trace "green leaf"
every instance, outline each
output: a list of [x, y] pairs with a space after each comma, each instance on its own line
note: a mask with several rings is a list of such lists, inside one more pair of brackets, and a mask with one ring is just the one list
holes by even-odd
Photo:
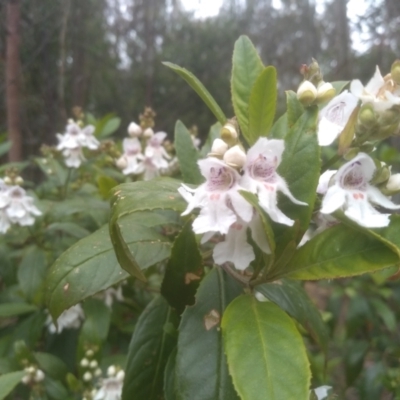
[[186, 207], [186, 203], [180, 195], [177, 190], [180, 185], [179, 181], [169, 178], [157, 178], [150, 181], [140, 181], [129, 184], [124, 184], [117, 186], [114, 190], [113, 197], [111, 198], [112, 210], [110, 221], [110, 236], [118, 261], [122, 268], [129, 272], [133, 276], [144, 281], [145, 278], [135, 258], [135, 255], [130, 252], [123, 234], [121, 231], [120, 220], [122, 217], [131, 215], [139, 211], [149, 211], [157, 209], [168, 209], [182, 212]]
[[276, 69], [271, 66], [267, 66], [258, 77], [251, 91], [249, 103], [249, 128], [247, 141], [251, 145], [255, 143], [260, 136], [268, 136], [274, 120], [276, 108], [277, 94], [277, 82]]
[[206, 155], [211, 152], [212, 145], [214, 141], [216, 138], [220, 138], [220, 134], [222, 126], [219, 122], [218, 122], [211, 126], [206, 141], [202, 147], [200, 151], [200, 158], [204, 158], [208, 156]]
[[224, 346], [228, 361], [229, 371], [232, 376], [234, 385], [242, 399], [251, 400], [269, 399], [278, 400], [286, 400], [290, 399], [307, 400], [309, 395], [309, 387], [311, 375], [305, 347], [301, 336], [291, 318], [275, 304], [268, 302], [258, 302], [253, 296], [244, 295], [235, 299], [228, 307], [222, 319], [222, 327]]
[[30, 313], [31, 313], [38, 310], [38, 309], [35, 305], [24, 303], [19, 303], [13, 302], [15, 303], [6, 303], [0, 304], [0, 318], [7, 318], [25, 314]]
[[46, 392], [52, 400], [63, 400], [68, 399], [68, 394], [67, 389], [63, 386], [61, 382], [52, 379], [48, 377], [46, 377], [43, 382]]
[[104, 199], [108, 199], [111, 195], [110, 191], [119, 184], [118, 183], [114, 178], [113, 178], [106, 175], [101, 175], [97, 177], [97, 183], [99, 188], [99, 192], [102, 198]]
[[117, 117], [113, 117], [113, 118], [108, 119], [106, 123], [102, 127], [98, 135], [100, 138], [104, 138], [110, 135], [116, 131], [119, 127], [121, 123], [121, 119]]
[[163, 62], [164, 65], [170, 68], [183, 78], [192, 88], [200, 97], [205, 103], [217, 119], [222, 125], [226, 123], [227, 118], [225, 116], [223, 112], [215, 100], [204, 86], [193, 74], [184, 68], [172, 63], [168, 62]]
[[32, 301], [37, 293], [44, 283], [44, 281], [47, 269], [46, 253], [41, 249], [35, 246], [27, 247], [18, 269], [18, 279], [19, 285], [25, 295], [27, 300]]
[[334, 88], [336, 92], [336, 95], [340, 94], [349, 83], [349, 81], [333, 81], [335, 82], [330, 82]]
[[[129, 275], [120, 268], [110, 238], [107, 225], [79, 241], [62, 254], [51, 267], [48, 273], [46, 283], [46, 302], [53, 318], [58, 318], [62, 311], [83, 300], [125, 279]], [[167, 216], [155, 213], [151, 218], [147, 213], [139, 213], [132, 215], [127, 215], [119, 221], [121, 225], [118, 228], [125, 238], [129, 253], [133, 252], [139, 270], [147, 268], [169, 257], [171, 245], [168, 239], [159, 234], [153, 227], [168, 222]]]
[[152, 301], [146, 308], [141, 315], [138, 321], [129, 347], [127, 364], [125, 372], [125, 382], [122, 393], [122, 400], [140, 399], [153, 400], [157, 400], [162, 397], [163, 389], [163, 380], [164, 370], [169, 356], [176, 344], [176, 337], [170, 333], [172, 326], [172, 330], [177, 324], [177, 316], [165, 300], [160, 296]]
[[175, 388], [175, 371], [176, 357], [177, 349], [175, 348], [171, 353], [168, 358], [164, 373], [164, 394], [165, 400], [176, 400], [177, 396]]
[[7, 141], [5, 142], [0, 144], [0, 157], [1, 157], [6, 154], [10, 150], [12, 146], [12, 142], [11, 141]]
[[48, 157], [49, 158], [41, 158], [37, 157], [39, 158], [35, 158], [35, 161], [42, 171], [48, 178], [48, 179], [53, 181], [55, 185], [59, 187], [64, 185], [66, 181], [68, 172], [66, 168], [61, 165], [56, 159]]
[[69, 222], [57, 222], [50, 224], [46, 229], [47, 232], [54, 234], [58, 232], [66, 233], [67, 234], [73, 237], [80, 239], [84, 237], [89, 235], [90, 233], [88, 230], [75, 223]]
[[297, 95], [296, 93], [290, 90], [289, 89], [286, 93], [287, 116], [288, 127], [290, 130], [293, 126], [298, 120], [304, 112], [304, 108], [300, 101], [298, 100]]
[[180, 233], [175, 240], [172, 249], [170, 258], [167, 264], [165, 274], [161, 288], [161, 293], [167, 300], [171, 306], [176, 309], [179, 314], [182, 313], [186, 305], [193, 305], [196, 291], [199, 285], [200, 280], [204, 272], [202, 264], [203, 260], [194, 234], [192, 228], [192, 220], [188, 220]]
[[287, 276], [293, 279], [308, 280], [327, 279], [352, 276], [375, 271], [388, 267], [398, 263], [398, 256], [394, 253], [383, 243], [378, 240], [350, 228], [342, 224], [339, 224], [324, 231], [312, 239], [299, 249], [283, 270], [279, 271], [276, 277]]
[[177, 393], [177, 400], [198, 400], [202, 399], [225, 400], [233, 400], [238, 399], [228, 372], [226, 358], [224, 353], [220, 325], [221, 319], [228, 304], [243, 292], [243, 288], [219, 268], [213, 268], [200, 284], [196, 297], [196, 303], [184, 311], [179, 328], [178, 347], [176, 362], [175, 384]]
[[288, 128], [288, 115], [289, 114], [285, 113], [276, 121], [272, 127], [269, 135], [271, 139], [284, 139], [289, 129]]
[[179, 164], [183, 179], [185, 183], [194, 184], [200, 184], [204, 180], [201, 174], [198, 166], [197, 161], [199, 157], [199, 153], [194, 146], [190, 133], [182, 122], [178, 120], [175, 126], [175, 134], [174, 143]]
[[308, 228], [313, 210], [320, 173], [320, 148], [318, 144], [316, 132], [317, 127], [318, 109], [310, 106], [294, 125], [288, 133], [285, 139], [285, 149], [282, 157], [282, 161], [278, 168], [278, 172], [286, 181], [290, 190], [294, 197], [301, 201], [306, 202], [308, 206], [295, 205], [287, 198], [282, 197], [279, 203], [279, 207], [283, 213], [292, 219], [298, 219], [300, 223], [300, 231], [303, 232]]
[[80, 340], [83, 345], [86, 343], [100, 345], [107, 339], [111, 317], [111, 310], [105, 305], [104, 301], [97, 299], [88, 299], [83, 305], [85, 316], [85, 318], [80, 335]]
[[0, 376], [0, 400], [1, 400], [5, 399], [8, 394], [10, 394], [13, 389], [20, 383], [22, 378], [26, 375], [26, 371], [14, 371], [16, 372], [11, 372]]
[[49, 353], [39, 352], [35, 352], [34, 355], [40, 369], [44, 371], [46, 374], [55, 379], [60, 380], [64, 380], [68, 372], [68, 369], [65, 363], [59, 358]]
[[329, 337], [327, 328], [321, 317], [319, 310], [315, 306], [299, 283], [291, 280], [285, 279], [257, 286], [256, 290], [280, 307], [296, 320], [308, 331], [310, 335], [326, 354], [328, 346]]
[[247, 36], [241, 36], [235, 43], [233, 55], [233, 62], [231, 82], [232, 101], [235, 113], [244, 137], [249, 143], [252, 143], [252, 137], [249, 133], [249, 103], [252, 89], [257, 79], [264, 69], [264, 66], [253, 44]]

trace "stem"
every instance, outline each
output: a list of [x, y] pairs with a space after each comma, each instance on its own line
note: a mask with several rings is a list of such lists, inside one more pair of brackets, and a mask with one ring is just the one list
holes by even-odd
[[237, 280], [246, 286], [249, 286], [249, 280], [247, 279], [242, 275], [233, 270], [227, 263], [225, 263], [221, 265], [221, 269], [222, 268], [231, 276], [236, 280]]
[[66, 180], [63, 187], [62, 194], [62, 199], [64, 200], [67, 196], [68, 191], [68, 187], [72, 172], [72, 168], [68, 168], [68, 172]]

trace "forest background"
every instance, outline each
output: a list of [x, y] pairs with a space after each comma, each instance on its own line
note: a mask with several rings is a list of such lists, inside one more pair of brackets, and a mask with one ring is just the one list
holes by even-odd
[[[231, 54], [234, 42], [240, 34], [248, 34], [258, 49], [265, 64], [274, 65], [279, 72], [279, 91], [281, 102], [277, 117], [284, 106], [284, 90], [296, 89], [301, 79], [299, 71], [301, 64], [310, 62], [312, 56], [318, 60], [325, 74], [326, 81], [361, 79], [364, 83], [371, 77], [377, 64], [386, 72], [400, 53], [400, 2], [396, 0], [364, 0], [350, 10], [347, 0], [316, 1], [312, 0], [225, 0], [218, 14], [207, 18], [198, 18], [193, 11], [187, 11], [180, 0], [9, 0], [0, 2], [0, 77], [6, 77], [7, 66], [11, 72], [6, 79], [0, 79], [0, 126], [1, 140], [6, 140], [6, 131], [11, 137], [14, 146], [9, 155], [9, 161], [17, 161], [38, 153], [41, 144], [55, 144], [55, 133], [62, 131], [75, 105], [98, 117], [112, 112], [122, 119], [117, 136], [124, 137], [127, 124], [136, 119], [145, 106], [152, 106], [157, 113], [157, 129], [172, 133], [175, 121], [179, 118], [189, 127], [197, 125], [200, 138], [205, 137], [211, 124], [215, 122], [213, 116], [181, 78], [162, 65], [161, 61], [171, 61], [192, 71], [209, 89], [219, 104], [230, 107], [229, 79], [231, 66]], [[231, 109], [226, 115], [234, 115]]]

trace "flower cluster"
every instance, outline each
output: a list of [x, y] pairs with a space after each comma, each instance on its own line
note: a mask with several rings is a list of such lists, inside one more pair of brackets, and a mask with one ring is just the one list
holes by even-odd
[[187, 215], [196, 208], [200, 208], [200, 212], [193, 223], [193, 231], [197, 234], [203, 234], [202, 243], [206, 242], [218, 233], [225, 236], [224, 240], [220, 242], [214, 247], [213, 256], [215, 263], [220, 265], [226, 262], [232, 262], [238, 270], [245, 270], [255, 258], [253, 248], [247, 241], [247, 228], [250, 228], [252, 239], [264, 253], [270, 253], [270, 247], [259, 215], [253, 207], [240, 194], [241, 189], [257, 195], [260, 206], [269, 216], [275, 222], [291, 226], [294, 222], [279, 209], [277, 195], [279, 190], [294, 203], [298, 205], [306, 205], [306, 203], [297, 200], [291, 193], [285, 181], [277, 172], [277, 168], [280, 164], [284, 147], [284, 140], [269, 140], [265, 138], [261, 138], [245, 153], [238, 144], [228, 149], [228, 145], [222, 139], [215, 139], [209, 157], [198, 162], [200, 170], [206, 181], [196, 189], [192, 189], [184, 185], [178, 190], [188, 203], [188, 207], [182, 215]]
[[[124, 175], [128, 175], [132, 174], [137, 175], [143, 174], [143, 180], [149, 180], [167, 172], [171, 166], [175, 162], [164, 148], [163, 143], [167, 136], [166, 132], [160, 132], [154, 133], [153, 129], [149, 127], [143, 130], [138, 124], [132, 122], [127, 129], [130, 137], [123, 140], [123, 154], [116, 162], [117, 167], [121, 169]], [[144, 145], [144, 152], [142, 152], [142, 145]]]
[[95, 126], [89, 125], [81, 129], [78, 123], [74, 122], [73, 120], [69, 120], [64, 134], [57, 134], [58, 141], [57, 150], [62, 151], [66, 165], [71, 168], [79, 168], [79, 167], [85, 159], [83, 152], [83, 148], [87, 148], [91, 150], [95, 150], [99, 148], [100, 143], [94, 136]]
[[[41, 211], [34, 205], [34, 200], [31, 196], [27, 195], [24, 189], [10, 181], [6, 178], [5, 180], [0, 179], [0, 233], [6, 233], [12, 224], [17, 224], [21, 226], [29, 226], [34, 224], [35, 220], [34, 216], [38, 216], [42, 215]], [[14, 183], [22, 182], [21, 178]]]
[[50, 333], [55, 334], [55, 333], [59, 334], [65, 329], [78, 329], [85, 317], [83, 309], [80, 304], [76, 304], [63, 312], [57, 319], [57, 327], [53, 322], [50, 314], [47, 319], [46, 324]]
[[122, 391], [123, 383], [125, 375], [124, 371], [117, 366], [111, 365], [107, 370], [107, 378], [101, 379], [100, 384], [98, 389], [93, 390], [92, 395], [92, 400], [120, 400], [122, 395]]
[[35, 365], [31, 365], [24, 368], [25, 373], [26, 373], [21, 380], [22, 384], [29, 385], [33, 383], [37, 383], [41, 382], [45, 379], [45, 375], [43, 371], [36, 366]]

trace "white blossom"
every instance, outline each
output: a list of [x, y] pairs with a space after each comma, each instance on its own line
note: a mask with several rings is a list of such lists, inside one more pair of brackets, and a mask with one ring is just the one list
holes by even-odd
[[350, 89], [351, 93], [361, 99], [363, 104], [371, 103], [376, 111], [381, 112], [391, 108], [392, 106], [400, 104], [400, 96], [399, 89], [396, 85], [386, 82], [384, 77], [382, 77], [379, 67], [377, 65], [375, 73], [366, 86], [364, 87], [360, 80], [354, 80], [351, 82]]
[[291, 193], [285, 181], [276, 171], [277, 168], [281, 161], [282, 154], [284, 149], [284, 144], [283, 140], [259, 138], [257, 142], [248, 150], [246, 162], [244, 166], [244, 174], [240, 182], [241, 185], [250, 192], [258, 194], [259, 203], [272, 220], [279, 223], [292, 226], [294, 222], [280, 211], [277, 204], [277, 192], [280, 191], [294, 203], [300, 205], [308, 205], [296, 199]]
[[370, 186], [369, 181], [371, 180], [376, 169], [374, 162], [371, 157], [364, 153], [359, 153], [357, 157], [342, 166], [336, 173], [332, 179], [334, 184], [328, 188], [323, 199], [321, 211], [322, 214], [330, 214], [339, 209], [343, 210], [344, 214], [350, 219], [354, 221], [361, 226], [374, 228], [375, 227], [383, 227], [389, 224], [389, 218], [390, 214], [383, 214], [377, 211], [373, 206], [374, 205], [393, 210], [400, 208], [400, 206], [396, 205], [379, 191], [376, 187]]
[[320, 146], [325, 146], [329, 145], [338, 137], [345, 127], [352, 113], [357, 105], [358, 101], [357, 97], [347, 91], [345, 91], [332, 99], [319, 113], [318, 136], [318, 141]]
[[323, 400], [327, 398], [328, 396], [328, 391], [332, 388], [329, 386], [324, 385], [314, 389], [312, 389], [317, 397], [318, 400]]
[[143, 172], [144, 168], [140, 162], [144, 159], [144, 157], [141, 151], [142, 150], [140, 142], [137, 138], [125, 138], [123, 141], [123, 148], [124, 152], [122, 158], [126, 161], [126, 165], [122, 171], [124, 175], [135, 174], [139, 174]]
[[85, 317], [81, 304], [76, 304], [63, 312], [58, 318], [57, 321], [58, 329], [54, 324], [50, 315], [48, 317], [46, 323], [48, 326], [49, 332], [53, 334], [56, 333], [61, 333], [65, 329], [78, 329]]
[[127, 130], [129, 135], [132, 137], [137, 137], [141, 136], [142, 132], [142, 128], [137, 124], [135, 122], [131, 122], [129, 125]]
[[101, 386], [94, 394], [93, 400], [120, 400], [122, 395], [122, 390], [124, 377], [124, 373], [121, 369], [114, 377], [110, 377], [102, 380]]
[[165, 132], [157, 132], [147, 141], [147, 145], [145, 149], [145, 157], [152, 160], [151, 161], [157, 169], [168, 168], [168, 160], [171, 158], [166, 151], [162, 144], [165, 139], [167, 135]]

